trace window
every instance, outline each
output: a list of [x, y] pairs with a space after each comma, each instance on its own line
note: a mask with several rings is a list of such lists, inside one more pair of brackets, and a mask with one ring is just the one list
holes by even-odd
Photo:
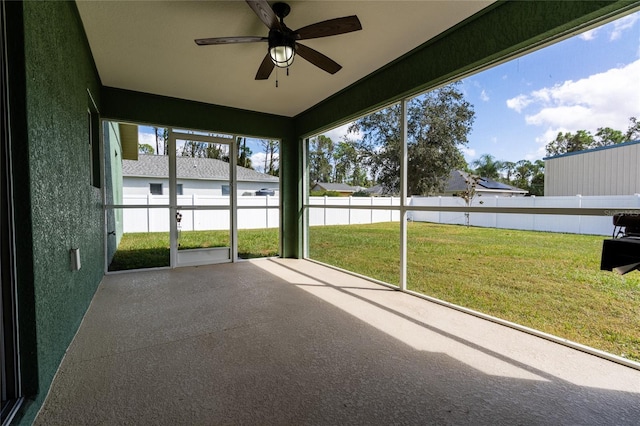
[[153, 195], [163, 195], [163, 185], [160, 183], [150, 183], [150, 193]]
[[228, 185], [222, 185], [222, 195], [230, 195], [230, 186]]
[[90, 93], [88, 94], [88, 108], [87, 112], [89, 136], [89, 152], [90, 174], [90, 179], [91, 185], [97, 188], [101, 188], [101, 177], [100, 166], [101, 162], [100, 153], [100, 135], [99, 131], [100, 127], [100, 120], [97, 108]]
[[177, 195], [183, 195], [183, 184], [176, 184], [176, 191]]

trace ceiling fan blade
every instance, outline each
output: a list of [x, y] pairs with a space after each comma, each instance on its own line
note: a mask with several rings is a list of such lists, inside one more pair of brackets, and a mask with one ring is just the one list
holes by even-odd
[[322, 69], [331, 74], [334, 74], [340, 70], [343, 67], [331, 59], [319, 52], [313, 49], [303, 45], [299, 43], [296, 43], [296, 53], [314, 65]]
[[269, 5], [266, 0], [246, 0], [247, 3], [266, 26], [270, 29], [281, 29], [280, 23], [276, 15], [273, 10]]
[[267, 37], [249, 36], [239, 36], [237, 37], [226, 37], [212, 38], [196, 39], [194, 40], [196, 44], [201, 46], [206, 45], [216, 45], [229, 44], [240, 43], [261, 42], [269, 40]]
[[260, 66], [255, 77], [255, 80], [264, 80], [268, 79], [273, 70], [275, 66], [268, 53], [267, 53]]
[[361, 24], [357, 16], [354, 15], [345, 17], [332, 19], [320, 22], [303, 27], [294, 32], [296, 35], [296, 39], [303, 40], [331, 36], [361, 30], [362, 28]]

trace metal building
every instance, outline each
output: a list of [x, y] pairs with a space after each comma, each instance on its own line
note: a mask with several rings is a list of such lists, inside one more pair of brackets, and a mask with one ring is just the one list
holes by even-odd
[[544, 196], [572, 196], [576, 195], [591, 196], [616, 195], [632, 195], [640, 192], [640, 140], [617, 145], [602, 147], [584, 151], [570, 153], [544, 158], [545, 164], [545, 173]]

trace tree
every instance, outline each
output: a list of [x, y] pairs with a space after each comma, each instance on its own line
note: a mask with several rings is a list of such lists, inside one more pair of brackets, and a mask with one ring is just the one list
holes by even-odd
[[515, 170], [514, 179], [512, 183], [516, 187], [524, 189], [529, 189], [530, 181], [534, 174], [533, 165], [529, 160], [521, 160], [516, 162], [516, 166]]
[[498, 179], [500, 176], [500, 172], [503, 168], [503, 164], [501, 161], [497, 161], [492, 155], [488, 154], [482, 154], [480, 158], [472, 163], [475, 168], [476, 166], [475, 173], [480, 176], [491, 179]]
[[625, 142], [626, 139], [624, 134], [620, 130], [615, 130], [609, 127], [603, 128], [598, 128], [596, 132], [593, 145], [589, 148], [601, 147], [608, 146]]
[[246, 168], [253, 169], [252, 164], [251, 158], [252, 152], [250, 148], [246, 146], [246, 138], [238, 138], [237, 140], [238, 148], [238, 152], [237, 165]]
[[[476, 190], [478, 182], [481, 180], [481, 176], [470, 174], [471, 173], [466, 173], [463, 175], [465, 183], [465, 189], [453, 195], [460, 197], [464, 200], [467, 207], [470, 207], [475, 197], [478, 196], [478, 197], [482, 194], [478, 194]], [[465, 223], [467, 227], [470, 225], [470, 212], [464, 212], [465, 218]], [[482, 200], [479, 204], [483, 204]]]
[[279, 168], [278, 147], [278, 142], [274, 140], [262, 139], [260, 143], [265, 152], [264, 173], [274, 176], [278, 175]]
[[144, 155], [152, 155], [154, 154], [154, 150], [152, 146], [148, 144], [139, 144], [138, 147], [138, 153]]
[[333, 182], [340, 183], [345, 183], [354, 186], [365, 186], [368, 182], [366, 168], [361, 165], [361, 155], [356, 143], [346, 138], [339, 142], [335, 148], [333, 156], [334, 164], [334, 171]]
[[182, 146], [182, 150], [180, 156], [184, 157], [201, 158], [206, 157], [206, 152], [207, 144], [203, 142], [191, 141], [185, 141], [184, 145]]
[[625, 137], [627, 141], [632, 141], [640, 139], [640, 121], [637, 120], [636, 117], [630, 117], [630, 122], [629, 127], [626, 132]]
[[[466, 163], [458, 147], [467, 143], [467, 138], [474, 120], [473, 106], [465, 100], [461, 92], [457, 90], [458, 83], [453, 83], [410, 100], [408, 108], [407, 146], [408, 164], [408, 195], [429, 195], [441, 191], [446, 178], [453, 169], [465, 167]], [[400, 131], [400, 104], [390, 107], [357, 120], [349, 128], [350, 132], [362, 132], [363, 136], [360, 147], [364, 154], [362, 162], [370, 168], [370, 173], [387, 193], [399, 193], [400, 155], [402, 141]]]
[[544, 195], [544, 174], [545, 166], [543, 160], [538, 159], [533, 163], [532, 168], [532, 177], [531, 177], [528, 189], [531, 195], [542, 196]]
[[585, 130], [579, 130], [574, 134], [567, 132], [565, 133], [559, 132], [555, 140], [546, 145], [547, 156], [554, 156], [572, 152], [580, 151], [591, 148], [595, 142], [592, 134]]
[[330, 182], [333, 175], [333, 169], [332, 160], [334, 152], [334, 142], [329, 138], [323, 135], [320, 135], [310, 140], [309, 152], [310, 172], [310, 177], [309, 179], [311, 183], [318, 182]]
[[502, 166], [500, 170], [506, 173], [505, 179], [507, 183], [510, 183], [512, 178], [513, 177], [515, 173], [516, 163], [509, 161], [505, 161], [501, 162], [501, 166]]
[[595, 136], [588, 131], [584, 130], [579, 130], [574, 134], [569, 132], [563, 133], [558, 133], [555, 140], [546, 145], [547, 156], [553, 156], [562, 154], [618, 144], [631, 141], [640, 138], [640, 124], [635, 117], [631, 117], [629, 127], [625, 133], [608, 127], [601, 127], [596, 130]]

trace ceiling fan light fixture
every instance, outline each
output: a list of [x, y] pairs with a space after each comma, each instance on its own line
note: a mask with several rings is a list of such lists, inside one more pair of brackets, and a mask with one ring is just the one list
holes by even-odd
[[293, 62], [295, 54], [294, 49], [290, 46], [275, 46], [270, 49], [270, 55], [271, 59], [276, 66], [282, 68], [286, 68], [290, 66]]
[[293, 62], [295, 55], [295, 42], [281, 32], [272, 30], [269, 35], [269, 55], [273, 63], [280, 68], [288, 68]]

